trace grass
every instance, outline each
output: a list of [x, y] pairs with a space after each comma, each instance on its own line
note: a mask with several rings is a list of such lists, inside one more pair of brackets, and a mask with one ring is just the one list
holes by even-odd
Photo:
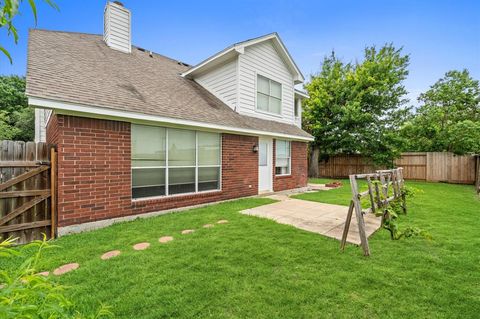
[[[425, 229], [433, 236], [432, 240], [417, 238], [395, 241], [390, 240], [387, 231], [379, 231], [369, 240], [373, 256], [364, 258], [359, 247], [349, 245], [344, 253], [339, 252], [339, 242], [334, 240], [265, 219], [242, 215], [237, 211], [273, 202], [267, 199], [245, 199], [163, 216], [120, 224], [93, 232], [63, 237], [56, 241], [59, 248], [46, 251], [42, 269], [52, 269], [66, 262], [79, 262], [82, 267], [55, 280], [72, 287], [67, 292], [77, 303], [79, 310], [95, 310], [101, 302], [111, 305], [117, 318], [363, 318], [476, 318], [480, 310], [480, 235], [480, 203], [471, 186], [408, 182], [424, 191], [409, 203], [409, 215], [401, 217], [401, 225], [407, 224]], [[348, 204], [350, 194], [348, 184], [345, 180], [344, 186], [338, 189], [298, 195], [299, 198], [338, 204]], [[122, 255], [103, 262], [99, 257], [103, 252], [120, 248]], [[133, 251], [130, 246], [141, 241], [147, 241], [153, 244], [147, 251]], [[205, 230], [200, 226], [220, 219], [228, 219], [229, 223]], [[164, 245], [158, 244], [158, 237], [172, 234], [176, 240]], [[14, 267], [17, 261], [0, 261], [0, 268]], [[179, 231], [188, 228], [198, 229], [194, 234], [180, 236]]]

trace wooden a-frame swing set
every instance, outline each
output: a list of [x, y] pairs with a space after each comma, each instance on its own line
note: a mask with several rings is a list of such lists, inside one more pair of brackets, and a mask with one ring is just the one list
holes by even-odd
[[[355, 174], [349, 176], [352, 192], [352, 199], [349, 207], [341, 242], [341, 249], [343, 250], [346, 244], [348, 234], [353, 213], [355, 210], [356, 219], [362, 248], [365, 256], [369, 256], [370, 252], [368, 240], [365, 228], [364, 215], [371, 213], [376, 215], [382, 213], [382, 227], [388, 212], [388, 207], [389, 203], [401, 197], [401, 207], [406, 214], [406, 201], [404, 189], [403, 169], [401, 168], [386, 170], [379, 170], [374, 173], [366, 174]], [[360, 192], [358, 182], [360, 180], [366, 180], [368, 188], [366, 191]], [[361, 200], [367, 196], [371, 207], [362, 208]]]

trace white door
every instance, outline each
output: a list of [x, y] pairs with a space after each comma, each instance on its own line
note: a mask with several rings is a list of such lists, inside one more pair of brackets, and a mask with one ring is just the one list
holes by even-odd
[[272, 178], [273, 170], [272, 172], [273, 152], [273, 143], [271, 138], [259, 138], [259, 146], [258, 150], [259, 156], [259, 192], [263, 192], [272, 191]]

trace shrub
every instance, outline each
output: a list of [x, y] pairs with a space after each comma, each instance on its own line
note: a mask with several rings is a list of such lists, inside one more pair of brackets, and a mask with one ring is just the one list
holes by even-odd
[[35, 241], [19, 248], [12, 247], [16, 240], [11, 238], [0, 242], [0, 258], [7, 258], [18, 257], [24, 259], [20, 265], [14, 269], [8, 269], [0, 270], [0, 318], [46, 318], [50, 319], [65, 318], [99, 318], [112, 317], [113, 315], [107, 306], [101, 305], [97, 313], [88, 315], [82, 314], [75, 310], [74, 303], [64, 296], [66, 287], [54, 282], [49, 276], [43, 276], [38, 274], [38, 265], [44, 250], [56, 247], [49, 244], [44, 236], [43, 241]]

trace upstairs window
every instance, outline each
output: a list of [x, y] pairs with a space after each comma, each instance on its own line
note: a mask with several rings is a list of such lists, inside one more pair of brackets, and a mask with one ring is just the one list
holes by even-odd
[[290, 141], [282, 140], [276, 140], [275, 143], [276, 152], [275, 163], [275, 175], [290, 175], [291, 171], [291, 145]]
[[281, 111], [282, 99], [281, 100], [282, 93], [282, 89], [281, 84], [275, 81], [269, 79], [260, 75], [257, 75], [257, 110], [274, 114], [280, 115]]

